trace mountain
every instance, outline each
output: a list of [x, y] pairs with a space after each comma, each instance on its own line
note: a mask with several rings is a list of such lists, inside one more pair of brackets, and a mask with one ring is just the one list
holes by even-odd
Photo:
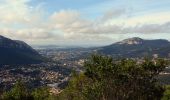
[[118, 42], [115, 43], [110, 45], [99, 48], [97, 51], [100, 53], [113, 56], [113, 57], [124, 58], [133, 58], [150, 57], [170, 57], [170, 42], [167, 40], [160, 39], [152, 40], [146, 40], [136, 37], [132, 38], [126, 39], [125, 40]]
[[0, 36], [0, 65], [21, 64], [28, 64], [39, 63], [43, 61], [43, 57], [39, 54], [33, 49], [29, 45], [22, 41], [16, 40], [12, 40], [3, 36]]

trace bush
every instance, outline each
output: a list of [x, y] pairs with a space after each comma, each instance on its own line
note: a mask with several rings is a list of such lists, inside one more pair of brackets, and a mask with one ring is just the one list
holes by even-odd
[[34, 99], [35, 100], [47, 100], [49, 97], [50, 96], [49, 89], [48, 87], [42, 87], [34, 89], [33, 93], [32, 91], [32, 95]]
[[26, 87], [22, 81], [17, 81], [16, 83], [11, 90], [7, 91], [2, 94], [2, 98], [0, 99], [5, 100], [51, 100], [52, 97], [51, 96], [49, 92], [49, 88], [47, 87], [43, 87], [37, 88], [32, 91], [29, 91], [27, 87]]
[[164, 60], [159, 59], [154, 61], [146, 60], [142, 63], [140, 64], [133, 60], [124, 60], [113, 62], [112, 58], [98, 55], [94, 55], [87, 61], [86, 61], [84, 66], [86, 70], [85, 71], [84, 73], [78, 74], [73, 73], [73, 77], [70, 81], [69, 85], [59, 96], [61, 100], [114, 100], [159, 100], [161, 99], [163, 95], [164, 89], [161, 84], [160, 85], [156, 77], [166, 66], [166, 64]]
[[165, 86], [165, 90], [163, 98], [160, 100], [170, 100], [170, 85], [166, 85], [168, 86]]
[[19, 81], [17, 81], [13, 88], [9, 91], [3, 93], [2, 98], [4, 100], [33, 100], [33, 99], [28, 90], [24, 84], [23, 82]]

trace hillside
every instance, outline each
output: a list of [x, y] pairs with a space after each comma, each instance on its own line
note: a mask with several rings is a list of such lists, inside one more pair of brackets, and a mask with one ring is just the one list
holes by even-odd
[[17, 64], [29, 64], [38, 63], [42, 62], [43, 57], [39, 55], [34, 49], [24, 42], [22, 41], [16, 40], [12, 40], [3, 36], [0, 36], [0, 65]]
[[149, 57], [157, 56], [158, 57], [170, 57], [170, 42], [166, 40], [161, 39], [151, 40], [146, 40], [139, 38], [136, 37], [127, 39], [124, 40], [119, 42], [106, 46], [99, 48], [98, 51], [100, 53], [108, 55], [112, 55], [114, 57], [126, 58]]

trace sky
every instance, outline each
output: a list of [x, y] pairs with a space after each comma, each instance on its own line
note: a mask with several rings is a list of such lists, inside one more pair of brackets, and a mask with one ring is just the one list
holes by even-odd
[[107, 45], [128, 38], [135, 37], [139, 37], [145, 39], [165, 39], [170, 40], [170, 0], [0, 0], [0, 35], [1, 35], [17, 40], [22, 40], [31, 45], [54, 45], [71, 46], [69, 45], [78, 46], [92, 46]]

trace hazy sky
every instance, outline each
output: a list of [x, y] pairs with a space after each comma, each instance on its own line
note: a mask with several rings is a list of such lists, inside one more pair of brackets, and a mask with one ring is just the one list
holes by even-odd
[[170, 40], [170, 0], [0, 0], [0, 34], [9, 37], [13, 39], [17, 39], [22, 40], [32, 45], [49, 45], [47, 44], [56, 45], [104, 45], [108, 44], [130, 37], [140, 37], [146, 39], [155, 39], [159, 38], [166, 39]]

